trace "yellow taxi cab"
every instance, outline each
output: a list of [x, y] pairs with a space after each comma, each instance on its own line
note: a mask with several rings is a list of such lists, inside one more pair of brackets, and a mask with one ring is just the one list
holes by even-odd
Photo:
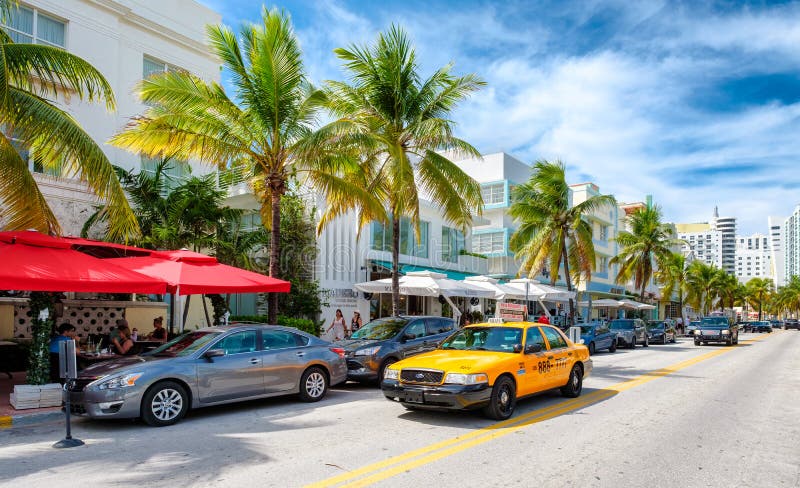
[[434, 409], [457, 410], [482, 408], [485, 415], [494, 419], [506, 419], [512, 415], [518, 399], [544, 391], [558, 388], [565, 397], [577, 397], [581, 394], [583, 379], [591, 373], [592, 364], [587, 347], [570, 341], [558, 328], [544, 324], [525, 322], [487, 323], [471, 325], [461, 329], [443, 341], [437, 349], [394, 363], [386, 369], [381, 388], [387, 399], [401, 403], [408, 409]]

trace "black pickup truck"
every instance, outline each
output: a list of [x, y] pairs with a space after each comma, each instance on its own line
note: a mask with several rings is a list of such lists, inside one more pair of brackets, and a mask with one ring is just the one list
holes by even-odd
[[710, 317], [702, 317], [701, 322], [693, 333], [694, 343], [697, 346], [714, 342], [719, 342], [724, 343], [729, 346], [738, 344], [738, 327], [732, 324], [727, 317], [715, 316]]

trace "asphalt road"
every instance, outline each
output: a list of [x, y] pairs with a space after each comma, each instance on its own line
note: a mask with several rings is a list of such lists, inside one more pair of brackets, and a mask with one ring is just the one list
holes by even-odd
[[772, 334], [742, 334], [739, 347], [708, 346], [696, 347], [689, 341], [594, 355], [595, 373], [586, 380], [582, 397], [570, 401], [550, 392], [521, 402], [513, 418], [499, 424], [472, 413], [411, 412], [385, 400], [376, 388], [349, 384], [332, 390], [327, 398], [318, 404], [303, 404], [290, 399], [274, 399], [193, 412], [178, 425], [155, 429], [133, 421], [75, 421], [72, 435], [85, 441], [87, 446], [62, 450], [49, 447], [63, 436], [63, 425], [51, 424], [0, 430], [0, 486], [28, 487], [87, 486], [230, 486], [291, 487], [295, 486], [490, 487], [498, 486], [699, 487], [800, 487], [800, 331], [778, 331]]

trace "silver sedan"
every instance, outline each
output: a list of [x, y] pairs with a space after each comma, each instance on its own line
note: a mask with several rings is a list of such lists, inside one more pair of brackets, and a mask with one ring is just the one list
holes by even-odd
[[347, 370], [344, 350], [328, 342], [293, 328], [262, 325], [239, 325], [202, 329], [184, 334], [152, 351], [139, 356], [123, 357], [93, 365], [83, 370], [69, 388], [71, 412], [96, 418], [141, 418], [151, 426], [171, 425], [181, 419], [189, 409], [281, 395], [298, 394], [301, 400], [309, 402], [318, 401], [326, 395], [328, 387], [345, 381]]

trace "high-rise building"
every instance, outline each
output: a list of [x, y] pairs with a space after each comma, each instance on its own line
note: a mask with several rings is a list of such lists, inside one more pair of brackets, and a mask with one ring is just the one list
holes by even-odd
[[754, 234], [750, 236], [737, 236], [736, 241], [736, 276], [741, 283], [745, 283], [754, 278], [773, 278], [771, 260], [772, 251], [769, 237], [762, 234]]
[[715, 206], [713, 218], [711, 222], [711, 227], [721, 233], [721, 267], [729, 274], [735, 274], [736, 262], [736, 217], [719, 217], [718, 208]]
[[786, 217], [769, 216], [768, 219], [768, 224], [770, 231], [770, 241], [772, 277], [776, 288], [780, 286], [784, 286], [786, 282], [785, 277], [785, 244], [784, 225]]
[[[152, 170], [154, 162], [130, 152], [104, 144], [110, 137], [124, 127], [131, 118], [141, 114], [147, 108], [135, 94], [135, 87], [145, 77], [153, 73], [183, 69], [207, 81], [220, 81], [220, 62], [209, 50], [206, 42], [205, 25], [221, 23], [221, 15], [193, 0], [167, 0], [159, 2], [156, 9], [149, 0], [26, 0], [13, 10], [5, 27], [14, 42], [40, 44], [62, 48], [86, 60], [101, 72], [111, 86], [116, 98], [117, 110], [112, 113], [106, 111], [104, 104], [81, 103], [76, 97], [59, 97], [55, 102], [72, 116], [102, 149], [112, 164], [128, 170]], [[79, 234], [85, 221], [94, 211], [97, 199], [85, 184], [71, 174], [67, 168], [43, 168], [31, 152], [23, 149], [20, 153], [27, 159], [35, 180], [66, 234]], [[168, 177], [176, 180], [188, 173], [192, 164], [172, 164]], [[193, 165], [193, 173], [210, 172], [211, 168]], [[23, 148], [25, 141], [15, 141]]]
[[793, 276], [800, 276], [800, 205], [797, 205], [790, 216], [784, 221], [785, 251], [785, 273], [784, 278], [787, 283]]

